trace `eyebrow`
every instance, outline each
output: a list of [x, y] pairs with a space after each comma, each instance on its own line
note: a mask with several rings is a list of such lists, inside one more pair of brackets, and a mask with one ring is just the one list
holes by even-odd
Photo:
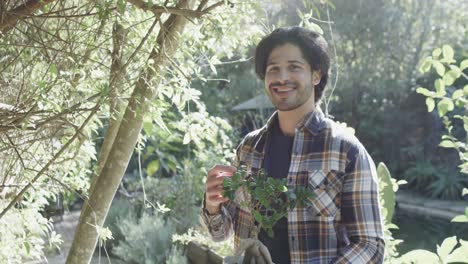
[[[297, 60], [289, 60], [286, 62], [291, 63], [295, 63], [303, 65], [305, 64], [304, 62]], [[273, 61], [269, 62], [268, 62], [266, 66], [278, 64], [277, 62]]]

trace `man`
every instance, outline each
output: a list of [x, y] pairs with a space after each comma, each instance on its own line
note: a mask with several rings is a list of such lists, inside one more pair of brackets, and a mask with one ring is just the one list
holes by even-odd
[[[384, 243], [381, 220], [376, 171], [373, 161], [359, 141], [331, 120], [326, 118], [318, 106], [327, 82], [330, 63], [326, 41], [316, 33], [300, 27], [278, 28], [261, 40], [257, 47], [255, 57], [256, 73], [265, 82], [265, 92], [277, 110], [264, 127], [248, 134], [240, 144], [237, 150], [237, 166], [246, 165], [248, 170], [254, 173], [263, 168], [270, 177], [287, 178], [288, 185], [305, 186], [315, 193], [310, 205], [299, 206], [289, 211], [287, 217], [279, 221], [274, 228], [275, 238], [270, 238], [261, 231], [258, 238], [269, 250], [274, 263], [382, 263], [384, 254]], [[249, 212], [241, 208], [239, 204], [245, 197], [242, 192], [237, 192], [233, 202], [221, 196], [223, 178], [236, 172], [236, 167], [230, 166], [216, 165], [208, 172], [204, 205], [202, 217], [214, 240], [226, 239], [234, 231], [236, 249], [241, 239], [250, 237], [254, 219]]]

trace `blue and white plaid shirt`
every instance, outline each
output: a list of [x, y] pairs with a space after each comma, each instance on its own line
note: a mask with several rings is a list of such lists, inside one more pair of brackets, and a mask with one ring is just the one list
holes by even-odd
[[[380, 211], [376, 170], [373, 161], [361, 143], [353, 136], [325, 116], [318, 107], [316, 110], [305, 116], [296, 128], [289, 171], [287, 178], [288, 185], [307, 186], [316, 194], [309, 205], [299, 206], [288, 212], [288, 228], [291, 263], [383, 263], [384, 247], [383, 228]], [[241, 189], [236, 192], [236, 198], [222, 205], [220, 214], [212, 217], [203, 210], [202, 217], [214, 240], [222, 240], [228, 238], [234, 231], [235, 239], [235, 248], [239, 247], [240, 239], [252, 237], [253, 218], [250, 212], [239, 206], [240, 202], [250, 197]], [[273, 120], [277, 118], [276, 112], [263, 128], [249, 133], [240, 144], [237, 150], [237, 166], [244, 165], [255, 175], [263, 166], [265, 145]]]

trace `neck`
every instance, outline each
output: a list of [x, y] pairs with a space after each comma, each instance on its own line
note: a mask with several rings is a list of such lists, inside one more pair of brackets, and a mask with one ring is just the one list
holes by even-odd
[[293, 110], [289, 111], [284, 111], [278, 110], [278, 116], [280, 128], [282, 132], [286, 135], [295, 135], [295, 129], [297, 125], [306, 114], [311, 112], [315, 110], [315, 105], [313, 96], [311, 96], [311, 100], [306, 101], [303, 105]]

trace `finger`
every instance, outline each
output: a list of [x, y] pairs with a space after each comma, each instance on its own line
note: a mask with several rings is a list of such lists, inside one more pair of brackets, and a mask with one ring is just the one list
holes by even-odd
[[207, 202], [210, 202], [208, 203], [218, 205], [220, 204], [229, 201], [229, 198], [221, 196], [222, 195], [213, 195], [211, 196], [207, 196]]
[[211, 187], [206, 190], [206, 193], [209, 195], [221, 195], [223, 191], [223, 187], [221, 185], [217, 185], [212, 187]]
[[208, 175], [209, 177], [223, 175], [228, 176], [232, 176], [237, 170], [237, 168], [233, 166], [225, 165], [215, 165], [214, 167], [209, 170]]
[[268, 249], [267, 248], [267, 247], [262, 244], [259, 246], [259, 250], [264, 259], [265, 259], [266, 263], [270, 264], [273, 263], [271, 257], [271, 256]]
[[267, 264], [263, 256], [261, 255], [256, 257], [255, 256], [256, 263], [259, 264]]
[[256, 258], [254, 257], [252, 257], [250, 263], [252, 264], [256, 264], [257, 262], [256, 263]]
[[212, 188], [216, 186], [222, 185], [223, 182], [225, 177], [211, 177], [206, 183], [206, 187], [207, 189]]
[[244, 264], [250, 264], [252, 259], [253, 259], [253, 258], [249, 250], [247, 249], [245, 252], [244, 258], [242, 262]]

